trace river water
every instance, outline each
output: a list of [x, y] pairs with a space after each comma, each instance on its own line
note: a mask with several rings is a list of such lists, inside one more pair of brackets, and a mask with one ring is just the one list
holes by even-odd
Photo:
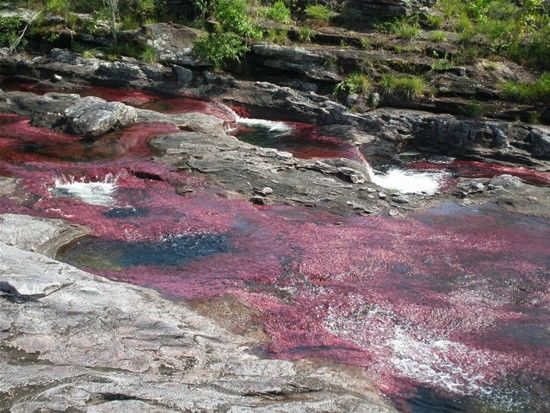
[[[327, 359], [362, 368], [366, 376], [402, 411], [421, 412], [462, 411], [548, 411], [550, 360], [549, 314], [550, 222], [545, 219], [509, 213], [493, 205], [468, 206], [446, 203], [405, 218], [334, 215], [322, 210], [283, 206], [255, 206], [243, 200], [229, 200], [199, 177], [170, 170], [151, 161], [147, 141], [159, 134], [179, 131], [175, 126], [160, 124], [136, 125], [93, 141], [31, 126], [23, 116], [0, 114], [0, 175], [19, 178], [24, 191], [14, 197], [0, 197], [0, 211], [64, 219], [90, 228], [93, 235], [81, 239], [60, 252], [59, 259], [108, 278], [155, 288], [173, 299], [191, 301], [236, 297], [252, 309], [269, 340], [258, 344], [256, 351], [266, 357]], [[247, 142], [287, 150], [300, 157], [346, 157], [357, 160], [364, 159], [354, 147], [333, 137], [322, 136], [314, 125], [269, 123], [240, 119], [235, 135]], [[94, 88], [82, 92], [165, 111], [199, 111], [225, 117], [228, 112], [216, 105], [188, 99], [164, 98], [139, 92]], [[422, 164], [414, 165], [425, 182], [433, 183], [464, 165], [455, 163], [455, 169]], [[176, 195], [175, 187], [186, 187], [185, 196]]]

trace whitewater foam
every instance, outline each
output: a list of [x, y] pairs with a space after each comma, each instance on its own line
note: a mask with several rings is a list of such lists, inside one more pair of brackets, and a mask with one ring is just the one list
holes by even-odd
[[292, 127], [284, 122], [278, 121], [274, 121], [263, 119], [250, 118], [242, 117], [235, 112], [235, 111], [226, 105], [220, 104], [220, 107], [228, 113], [234, 118], [236, 123], [239, 124], [255, 128], [260, 128], [267, 129], [271, 133], [278, 135], [283, 135], [288, 134], [292, 132]]
[[102, 181], [94, 181], [78, 180], [73, 177], [63, 177], [56, 179], [52, 191], [56, 197], [69, 197], [78, 199], [88, 204], [102, 206], [111, 206], [115, 204], [116, 184], [116, 177], [109, 173]]
[[389, 170], [384, 174], [374, 173], [372, 177], [373, 182], [379, 186], [386, 189], [393, 190], [406, 194], [418, 194], [423, 193], [431, 195], [439, 191], [445, 174], [443, 173], [407, 171], [395, 168], [394, 168]]

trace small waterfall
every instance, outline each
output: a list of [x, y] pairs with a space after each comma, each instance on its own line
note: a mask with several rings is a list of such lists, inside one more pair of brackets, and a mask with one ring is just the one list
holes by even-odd
[[279, 121], [274, 121], [263, 119], [248, 118], [242, 117], [238, 114], [232, 109], [226, 105], [219, 103], [219, 107], [230, 115], [234, 120], [235, 118], [235, 123], [240, 124], [251, 127], [267, 129], [271, 133], [278, 135], [288, 134], [292, 132], [292, 127], [287, 124], [287, 123]]
[[117, 186], [117, 176], [108, 173], [102, 181], [88, 181], [84, 179], [79, 180], [71, 176], [62, 176], [56, 179], [54, 185], [51, 191], [56, 197], [66, 197], [75, 198], [92, 205], [107, 206], [111, 206], [115, 204], [115, 197]]
[[383, 188], [390, 190], [394, 190], [406, 194], [418, 194], [422, 193], [432, 195], [440, 190], [443, 178], [448, 174], [442, 173], [422, 172], [410, 171], [394, 168], [388, 170], [385, 174], [379, 174], [373, 173], [372, 178], [372, 182]]

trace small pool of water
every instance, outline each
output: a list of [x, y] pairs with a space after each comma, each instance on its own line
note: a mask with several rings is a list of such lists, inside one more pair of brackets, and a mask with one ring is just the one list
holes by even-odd
[[90, 270], [106, 270], [119, 271], [128, 270], [134, 267], [147, 266], [176, 266], [183, 265], [191, 261], [217, 254], [221, 254], [230, 251], [230, 243], [228, 237], [223, 234], [201, 234], [197, 235], [167, 236], [155, 241], [123, 241], [103, 239], [96, 237], [88, 237], [80, 239], [70, 246], [59, 253], [58, 259], [78, 267]]

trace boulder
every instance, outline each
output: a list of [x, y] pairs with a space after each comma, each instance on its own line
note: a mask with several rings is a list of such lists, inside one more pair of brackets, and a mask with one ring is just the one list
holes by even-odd
[[102, 99], [91, 96], [78, 100], [76, 103], [65, 110], [65, 117], [69, 128], [74, 133], [90, 137], [96, 137], [115, 129], [123, 128], [135, 122], [137, 118], [137, 114], [135, 109], [119, 102], [107, 102]]
[[531, 147], [532, 152], [534, 155], [543, 159], [550, 159], [550, 136], [549, 129], [545, 127], [541, 127], [540, 129], [533, 129], [526, 138]]
[[148, 45], [155, 49], [157, 53], [159, 61], [164, 63], [196, 67], [203, 67], [208, 65], [196, 59], [193, 53], [193, 45], [196, 39], [204, 34], [202, 31], [195, 29], [170, 23], [155, 23], [143, 26], [139, 35], [143, 38]]

